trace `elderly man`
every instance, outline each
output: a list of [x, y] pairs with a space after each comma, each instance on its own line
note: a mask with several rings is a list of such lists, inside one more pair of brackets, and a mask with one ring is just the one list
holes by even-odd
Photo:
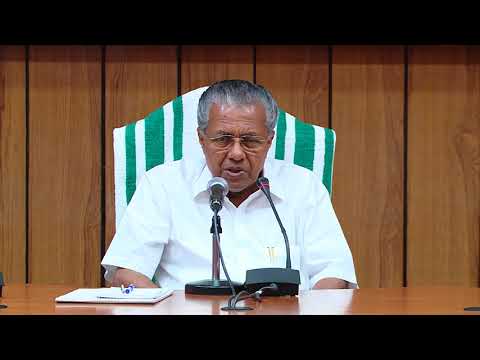
[[286, 257], [284, 240], [268, 201], [256, 185], [257, 177], [262, 176], [269, 178], [272, 197], [289, 238], [292, 268], [300, 270], [301, 289], [322, 288], [356, 288], [356, 277], [351, 253], [333, 209], [328, 192], [321, 181], [310, 170], [279, 160], [265, 159], [272, 142], [278, 111], [277, 105], [268, 91], [262, 87], [243, 80], [228, 80], [213, 84], [201, 96], [198, 107], [198, 138], [205, 156], [204, 162], [187, 158], [160, 165], [148, 171], [140, 182], [102, 263], [106, 270], [105, 277], [114, 286], [133, 284], [139, 287], [151, 287], [164, 286], [175, 289], [183, 289], [186, 283], [211, 277], [212, 264], [212, 243], [210, 229], [212, 213], [209, 206], [208, 181], [215, 176], [223, 177], [228, 183], [230, 189], [221, 212], [222, 228], [221, 248], [226, 267], [232, 280], [240, 283], [244, 283], [246, 270], [265, 267], [284, 267]]

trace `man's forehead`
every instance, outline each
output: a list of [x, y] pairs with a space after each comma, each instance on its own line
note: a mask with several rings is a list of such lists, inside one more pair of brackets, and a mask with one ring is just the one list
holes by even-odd
[[239, 134], [262, 134], [269, 129], [266, 128], [266, 113], [262, 103], [244, 104], [221, 104], [213, 103], [210, 109], [208, 125], [207, 126], [211, 132], [218, 134], [223, 133], [238, 135]]
[[210, 107], [209, 120], [249, 120], [265, 121], [266, 117], [265, 109], [262, 104], [214, 104]]

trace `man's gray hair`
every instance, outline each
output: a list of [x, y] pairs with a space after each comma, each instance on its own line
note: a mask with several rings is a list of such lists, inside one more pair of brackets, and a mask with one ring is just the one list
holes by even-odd
[[264, 106], [266, 117], [266, 126], [270, 134], [274, 131], [276, 125], [278, 113], [278, 108], [277, 104], [270, 93], [262, 86], [243, 80], [224, 80], [213, 84], [201, 95], [198, 106], [197, 115], [199, 129], [204, 130], [208, 127], [208, 117], [212, 104], [223, 105], [251, 105], [260, 103]]

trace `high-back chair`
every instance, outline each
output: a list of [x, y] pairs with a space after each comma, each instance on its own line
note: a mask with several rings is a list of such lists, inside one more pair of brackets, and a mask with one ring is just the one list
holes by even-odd
[[[171, 161], [179, 160], [184, 156], [203, 158], [203, 153], [197, 137], [197, 107], [201, 94], [209, 87], [202, 87], [189, 92], [182, 95], [155, 110], [143, 119], [119, 128], [114, 129], [114, 153], [115, 217], [117, 228], [141, 178], [144, 173], [155, 166]], [[280, 109], [276, 129], [276, 133], [267, 157], [284, 160], [309, 169], [319, 176], [331, 196], [332, 190], [333, 164], [336, 138], [334, 130], [306, 123]]]

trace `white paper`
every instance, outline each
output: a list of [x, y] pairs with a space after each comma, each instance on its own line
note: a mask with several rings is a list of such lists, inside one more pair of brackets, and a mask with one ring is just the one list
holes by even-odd
[[135, 288], [131, 293], [127, 294], [122, 293], [120, 288], [116, 287], [109, 288], [83, 288], [75, 290], [62, 296], [56, 297], [55, 302], [80, 302], [103, 303], [155, 303], [163, 299], [172, 294], [173, 290], [164, 287], [162, 288]]

